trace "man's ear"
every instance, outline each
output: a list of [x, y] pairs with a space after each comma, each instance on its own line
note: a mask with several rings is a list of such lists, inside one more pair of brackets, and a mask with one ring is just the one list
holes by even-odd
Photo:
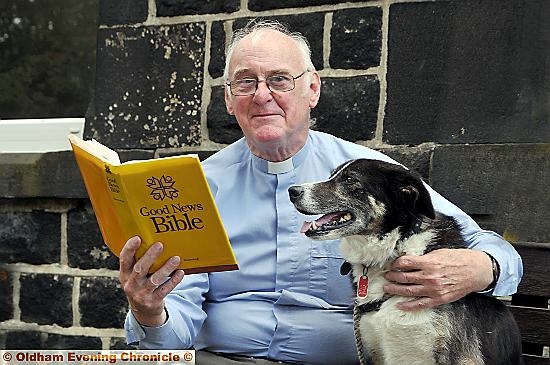
[[427, 190], [423, 185], [419, 187], [410, 184], [405, 186], [401, 186], [399, 189], [399, 193], [405, 205], [411, 212], [415, 212], [423, 215], [429, 218], [434, 219], [435, 217], [435, 213], [429, 192]]
[[227, 113], [230, 115], [234, 115], [234, 113], [233, 108], [231, 103], [232, 99], [232, 95], [230, 95], [229, 88], [230, 87], [225, 86], [224, 89], [224, 96], [226, 107]]
[[321, 83], [320, 77], [317, 71], [314, 70], [314, 71], [309, 72], [311, 73], [309, 89], [310, 90], [309, 105], [310, 109], [311, 109], [315, 108], [318, 103], [320, 97]]

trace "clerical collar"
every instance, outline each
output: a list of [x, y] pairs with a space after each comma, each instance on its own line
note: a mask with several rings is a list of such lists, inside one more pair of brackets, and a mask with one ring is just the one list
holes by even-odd
[[293, 170], [294, 168], [293, 158], [292, 157], [284, 161], [276, 162], [267, 161], [267, 172], [270, 174], [281, 174], [286, 173]]
[[310, 148], [311, 143], [309, 136], [305, 144], [295, 155], [288, 159], [280, 162], [273, 162], [262, 159], [256, 156], [252, 155], [252, 160], [255, 167], [262, 171], [266, 173], [273, 174], [282, 174], [287, 173], [293, 170], [302, 164], [306, 157]]

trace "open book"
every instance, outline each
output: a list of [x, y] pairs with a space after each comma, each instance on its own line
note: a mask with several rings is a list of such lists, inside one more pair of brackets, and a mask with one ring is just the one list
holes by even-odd
[[156, 271], [169, 258], [176, 255], [181, 257], [180, 268], [187, 273], [212, 272], [238, 269], [237, 263], [205, 177], [197, 155], [186, 155], [147, 160], [129, 161], [121, 164], [116, 152], [94, 140], [84, 140], [74, 135], [70, 135], [69, 140], [71, 144], [105, 243], [114, 254], [118, 256], [125, 242], [134, 235], [140, 235], [142, 244], [135, 257], [139, 259], [154, 242], [163, 242], [164, 251], [151, 268], [150, 272]]

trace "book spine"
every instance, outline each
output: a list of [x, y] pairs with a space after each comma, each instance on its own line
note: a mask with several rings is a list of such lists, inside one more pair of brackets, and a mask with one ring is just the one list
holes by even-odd
[[[125, 241], [136, 235], [141, 235], [139, 227], [133, 215], [133, 209], [131, 199], [126, 198], [132, 194], [130, 187], [125, 184], [122, 174], [118, 172], [121, 166], [111, 166], [110, 170], [106, 172], [105, 176], [111, 196], [112, 201], [120, 221], [121, 236]], [[121, 242], [122, 246], [125, 242]]]

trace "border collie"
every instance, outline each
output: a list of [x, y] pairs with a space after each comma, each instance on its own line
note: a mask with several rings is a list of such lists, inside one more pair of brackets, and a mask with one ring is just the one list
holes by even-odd
[[398, 165], [377, 160], [359, 159], [342, 164], [327, 181], [289, 187], [290, 199], [299, 212], [308, 215], [324, 215], [315, 221], [303, 223], [302, 233], [315, 240], [342, 239], [340, 247], [346, 262], [343, 266], [344, 273], [351, 271], [351, 278], [357, 294], [356, 301], [360, 314], [358, 324], [367, 363], [378, 365], [431, 365], [475, 364], [514, 365], [523, 364], [519, 329], [511, 313], [501, 300], [481, 294], [472, 293], [456, 301], [433, 308], [414, 311], [403, 311], [396, 308], [396, 304], [411, 298], [389, 295], [383, 292], [384, 276], [393, 260], [402, 255], [421, 255], [440, 248], [467, 248], [455, 219], [435, 212], [429, 194], [422, 181], [416, 174]]

